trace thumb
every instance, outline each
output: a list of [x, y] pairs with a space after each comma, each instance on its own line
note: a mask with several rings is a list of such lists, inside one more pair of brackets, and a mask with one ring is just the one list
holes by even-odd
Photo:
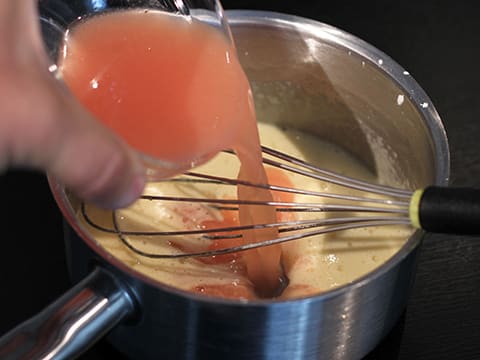
[[11, 97], [9, 103], [4, 106], [2, 112], [3, 118], [0, 124], [0, 147], [6, 146], [1, 153], [7, 156], [3, 161], [5, 166], [23, 166], [39, 168], [45, 170], [81, 198], [93, 202], [101, 207], [112, 208], [124, 207], [134, 201], [142, 192], [145, 181], [145, 171], [136, 153], [117, 137], [99, 123], [48, 73], [44, 78], [33, 83], [38, 85], [25, 88], [21, 97]]
[[38, 21], [37, 2], [33, 1], [0, 2], [0, 170], [9, 166], [19, 166], [36, 167], [47, 171], [83, 199], [94, 202], [103, 207], [113, 208], [126, 206], [137, 198], [143, 189], [145, 171], [134, 152], [113, 134], [97, 122], [93, 118], [47, 70], [49, 62], [43, 45]]
[[[56, 126], [51, 131], [53, 140], [47, 146], [43, 159], [43, 168], [83, 199], [93, 202], [101, 207], [112, 208], [124, 207], [128, 205], [139, 197], [145, 184], [145, 170], [136, 153], [111, 132], [97, 122], [71, 97], [64, 97], [58, 113], [54, 115], [57, 119], [50, 122]], [[62, 126], [57, 126], [60, 121]]]

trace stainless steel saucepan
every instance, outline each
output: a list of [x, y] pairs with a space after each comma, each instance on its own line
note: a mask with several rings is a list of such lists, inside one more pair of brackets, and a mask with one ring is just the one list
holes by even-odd
[[[0, 340], [0, 358], [21, 358], [69, 359], [80, 354], [99, 338], [105, 336], [120, 351], [136, 359], [359, 359], [371, 351], [390, 330], [403, 312], [414, 277], [416, 258], [422, 235], [417, 231], [391, 259], [374, 271], [347, 285], [316, 296], [287, 301], [257, 301], [247, 302], [209, 298], [175, 289], [145, 277], [111, 256], [91, 238], [77, 220], [78, 201], [60, 184], [50, 177], [51, 189], [66, 220], [65, 234], [71, 278], [77, 285], [37, 316], [19, 326]], [[386, 55], [356, 37], [322, 23], [283, 14], [252, 11], [227, 12], [242, 63], [251, 81], [255, 93], [264, 95], [256, 98], [258, 118], [299, 128], [335, 142], [357, 156], [374, 171], [387, 181], [399, 181], [412, 189], [428, 184], [446, 185], [449, 174], [449, 153], [447, 139], [440, 118], [428, 97], [410, 75]], [[55, 27], [63, 26], [80, 14], [81, 6], [68, 5], [80, 3], [64, 1], [64, 10], [45, 15], [47, 43], [54, 44]]]

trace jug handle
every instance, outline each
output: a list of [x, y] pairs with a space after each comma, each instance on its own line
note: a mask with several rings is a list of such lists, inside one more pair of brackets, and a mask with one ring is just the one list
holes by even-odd
[[135, 300], [115, 276], [103, 268], [97, 267], [83, 280], [38, 314], [18, 326], [0, 338], [0, 359], [71, 359], [77, 357], [122, 320], [134, 315], [136, 308]]

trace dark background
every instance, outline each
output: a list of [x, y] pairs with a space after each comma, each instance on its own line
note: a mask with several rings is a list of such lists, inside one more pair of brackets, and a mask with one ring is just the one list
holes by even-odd
[[[478, 9], [475, 1], [376, 1], [362, 0], [353, 2], [337, 1], [226, 1], [222, 2], [226, 9], [237, 8], [271, 10], [312, 18], [343, 29], [367, 41], [393, 58], [417, 80], [431, 98], [445, 124], [451, 145], [452, 164], [452, 184], [474, 186], [480, 184], [480, 55]], [[369, 355], [367, 359], [480, 359], [480, 240], [470, 237], [427, 235], [422, 248], [414, 290], [403, 318], [380, 346]], [[0, 210], [2, 233], [0, 256], [0, 284], [1, 288], [0, 335], [40, 310], [69, 288], [64, 255], [61, 217], [51, 197], [45, 178], [42, 174], [18, 170], [12, 171], [0, 176]], [[122, 358], [102, 340], [80, 359], [118, 359]]]

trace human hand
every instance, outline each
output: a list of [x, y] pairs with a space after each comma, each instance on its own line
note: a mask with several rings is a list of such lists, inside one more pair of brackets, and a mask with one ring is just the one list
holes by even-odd
[[126, 144], [97, 122], [92, 117], [69, 93], [60, 81], [56, 80], [48, 70], [49, 62], [40, 33], [37, 9], [37, 1], [33, 0], [0, 1], [0, 171], [12, 167], [25, 167], [42, 169], [55, 177], [84, 200], [92, 201], [99, 206], [113, 208], [126, 206], [139, 196], [144, 186], [144, 169], [136, 155]]

